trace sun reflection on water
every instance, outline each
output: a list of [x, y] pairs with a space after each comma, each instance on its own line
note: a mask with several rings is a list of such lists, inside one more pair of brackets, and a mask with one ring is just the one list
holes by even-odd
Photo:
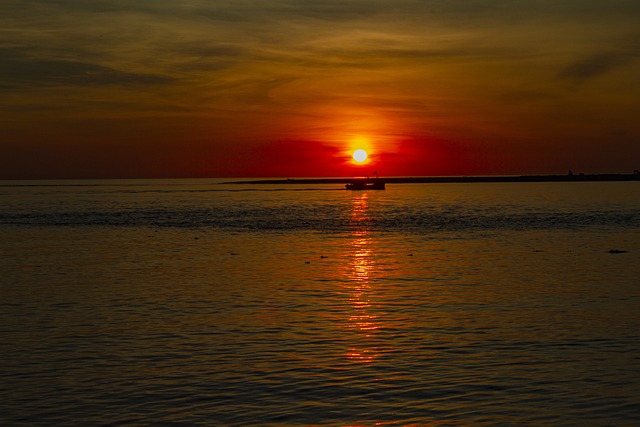
[[353, 198], [351, 218], [354, 225], [354, 230], [348, 248], [348, 299], [350, 307], [350, 313], [348, 317], [348, 328], [356, 331], [358, 335], [356, 342], [352, 345], [347, 354], [350, 360], [366, 363], [374, 362], [378, 355], [378, 351], [371, 341], [380, 327], [380, 317], [372, 312], [373, 307], [372, 296], [373, 289], [372, 284], [373, 277], [376, 267], [373, 239], [365, 224], [369, 221], [368, 210], [368, 193], [362, 192]]

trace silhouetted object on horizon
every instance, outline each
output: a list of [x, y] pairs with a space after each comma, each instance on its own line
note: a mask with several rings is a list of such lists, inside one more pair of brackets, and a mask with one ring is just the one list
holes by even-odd
[[372, 178], [374, 179], [368, 178], [363, 178], [355, 179], [345, 185], [346, 190], [365, 190], [369, 189], [376, 190], [384, 190], [386, 185], [384, 181], [379, 178]]

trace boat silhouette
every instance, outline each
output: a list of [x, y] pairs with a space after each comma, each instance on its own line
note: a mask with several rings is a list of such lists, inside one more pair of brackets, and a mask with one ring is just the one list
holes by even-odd
[[379, 178], [372, 178], [374, 179], [368, 178], [360, 178], [354, 179], [350, 182], [345, 185], [347, 190], [365, 190], [369, 189], [376, 190], [385, 190], [385, 181]]

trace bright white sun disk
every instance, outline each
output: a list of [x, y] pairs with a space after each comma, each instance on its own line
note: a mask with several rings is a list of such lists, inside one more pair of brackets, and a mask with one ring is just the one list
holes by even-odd
[[355, 150], [353, 154], [353, 158], [356, 162], [361, 163], [365, 161], [367, 159], [367, 155], [366, 151], [362, 149], [357, 149], [359, 150]]

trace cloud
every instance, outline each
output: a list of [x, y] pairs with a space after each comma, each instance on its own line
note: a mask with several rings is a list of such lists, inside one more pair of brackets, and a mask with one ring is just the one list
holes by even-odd
[[559, 78], [569, 80], [575, 83], [581, 83], [587, 80], [595, 78], [605, 74], [614, 69], [627, 65], [636, 59], [635, 57], [626, 52], [601, 52], [581, 59], [570, 64], [558, 73]]
[[320, 20], [325, 20], [333, 22], [338, 21], [346, 21], [359, 19], [371, 16], [394, 8], [387, 1], [353, 0], [348, 2], [340, 1], [314, 0], [309, 0], [302, 2], [294, 0], [283, 0], [282, 5], [287, 6], [290, 11], [301, 16], [305, 16]]
[[16, 84], [65, 85], [95, 86], [114, 85], [141, 85], [164, 84], [174, 81], [171, 77], [153, 74], [137, 73], [122, 71], [96, 64], [76, 61], [45, 58], [35, 58], [27, 56], [13, 49], [0, 49], [0, 80], [5, 87], [10, 87]]

